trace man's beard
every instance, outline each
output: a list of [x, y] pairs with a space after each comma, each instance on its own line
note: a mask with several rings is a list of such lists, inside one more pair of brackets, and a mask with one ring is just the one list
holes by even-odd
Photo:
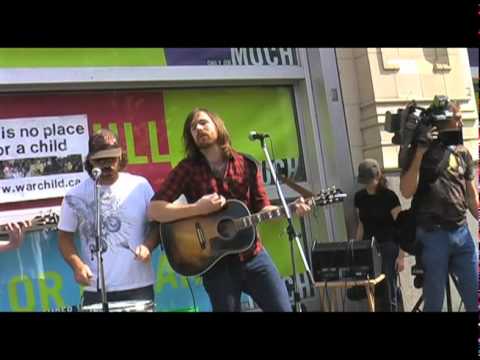
[[116, 175], [118, 172], [118, 168], [109, 167], [105, 167], [103, 168], [102, 169], [102, 174], [101, 176], [105, 178], [110, 178], [116, 176]]
[[202, 150], [208, 149], [209, 148], [215, 145], [215, 142], [209, 142], [207, 143], [203, 143], [197, 144], [197, 147]]
[[207, 149], [216, 144], [216, 141], [211, 138], [212, 137], [206, 136], [208, 137], [208, 141], [203, 138], [197, 139], [196, 144], [199, 149]]

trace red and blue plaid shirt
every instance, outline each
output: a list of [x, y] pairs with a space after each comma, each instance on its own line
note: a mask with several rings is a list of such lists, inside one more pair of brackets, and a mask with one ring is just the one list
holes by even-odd
[[[183, 160], [171, 171], [154, 196], [152, 200], [160, 200], [172, 202], [183, 193], [189, 203], [194, 203], [203, 196], [209, 194], [216, 193], [223, 196], [227, 199], [236, 199], [244, 202], [251, 212], [255, 213], [270, 205], [270, 201], [266, 192], [261, 172], [258, 169], [254, 161], [232, 150], [232, 156], [228, 160], [225, 172], [225, 176], [222, 178], [215, 177], [206, 159], [202, 156], [199, 160], [187, 159]], [[263, 248], [257, 231], [257, 237], [252, 247], [248, 250], [240, 254], [240, 259], [243, 261], [257, 255]], [[249, 188], [251, 184], [254, 184], [253, 189]], [[252, 182], [252, 176], [256, 178]], [[256, 174], [252, 174], [255, 170]]]

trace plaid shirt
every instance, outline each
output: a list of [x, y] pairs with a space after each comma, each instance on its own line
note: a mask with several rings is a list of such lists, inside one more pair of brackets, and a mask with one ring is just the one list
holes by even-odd
[[[197, 161], [189, 159], [182, 160], [169, 174], [162, 184], [152, 200], [160, 200], [172, 202], [183, 193], [189, 203], [194, 203], [203, 196], [215, 192], [223, 196], [227, 199], [236, 199], [244, 202], [252, 213], [258, 212], [270, 204], [261, 173], [258, 169], [254, 161], [240, 154], [233, 151], [231, 157], [228, 161], [225, 171], [225, 175], [223, 179], [214, 176], [207, 161], [203, 156]], [[257, 231], [257, 236], [252, 247], [239, 255], [242, 261], [246, 260], [257, 255], [263, 248]], [[251, 176], [255, 176], [255, 188], [250, 190]], [[256, 174], [251, 173], [256, 170]]]

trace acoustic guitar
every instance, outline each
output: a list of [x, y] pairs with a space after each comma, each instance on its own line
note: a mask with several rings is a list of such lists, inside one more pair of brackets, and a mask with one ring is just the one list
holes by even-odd
[[[256, 225], [261, 222], [286, 216], [283, 208], [252, 214], [244, 203], [238, 200], [230, 199], [220, 211], [203, 216], [198, 216], [159, 225], [161, 241], [168, 260], [173, 270], [181, 275], [188, 276], [202, 275], [215, 265], [218, 261], [227, 255], [240, 253], [250, 248], [256, 237]], [[305, 200], [307, 204], [313, 208], [343, 201], [347, 195], [334, 187], [323, 191], [318, 195]], [[295, 203], [290, 203], [289, 208], [292, 214], [294, 213]]]

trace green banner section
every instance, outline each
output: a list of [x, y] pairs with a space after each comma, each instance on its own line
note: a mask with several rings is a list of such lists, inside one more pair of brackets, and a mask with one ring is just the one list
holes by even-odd
[[289, 87], [246, 87], [244, 88], [214, 88], [194, 89], [164, 90], [165, 113], [172, 167], [174, 166], [184, 157], [182, 135], [184, 122], [189, 112], [196, 107], [206, 108], [218, 114], [224, 121], [231, 136], [233, 147], [239, 151], [253, 155], [259, 161], [264, 160], [264, 154], [258, 142], [252, 142], [248, 140], [249, 131], [265, 132], [269, 133], [273, 141], [276, 158], [299, 158], [298, 142], [293, 103], [293, 95]]
[[[288, 224], [286, 220], [276, 220], [276, 221], [261, 223], [258, 228], [261, 235], [263, 244], [271, 256], [282, 277], [292, 276], [292, 270], [293, 272], [290, 245], [290, 241], [286, 230]], [[296, 242], [294, 242], [294, 254], [297, 273], [302, 273], [306, 271]], [[297, 233], [301, 233], [301, 226], [299, 217], [294, 217], [294, 226]], [[303, 240], [301, 237], [300, 242], [303, 248]]]
[[0, 51], [0, 68], [19, 68], [26, 67], [30, 68], [53, 67], [81, 67], [134, 66], [166, 66], [166, 60], [165, 53], [163, 48], [2, 48]]

